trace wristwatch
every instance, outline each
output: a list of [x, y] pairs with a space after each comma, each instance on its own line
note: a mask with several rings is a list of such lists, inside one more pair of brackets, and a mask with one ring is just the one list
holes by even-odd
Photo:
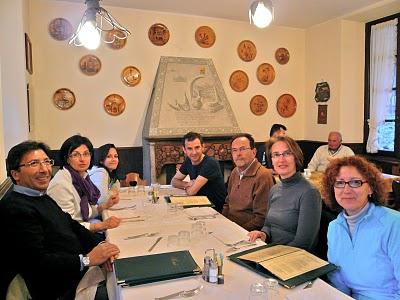
[[83, 256], [82, 258], [82, 262], [84, 267], [89, 267], [90, 263], [90, 258], [87, 256]]

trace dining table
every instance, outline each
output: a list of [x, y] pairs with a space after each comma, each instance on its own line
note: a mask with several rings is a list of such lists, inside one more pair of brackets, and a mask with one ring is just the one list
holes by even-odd
[[[179, 205], [169, 205], [164, 196], [177, 195], [185, 195], [185, 191], [167, 185], [160, 188], [156, 200], [150, 191], [150, 187], [128, 188], [120, 188], [120, 203], [103, 212], [103, 217], [117, 216], [122, 220], [117, 228], [107, 230], [106, 237], [107, 241], [116, 244], [120, 250], [119, 259], [137, 256], [150, 255], [183, 250], [188, 250], [198, 265], [203, 268], [205, 253], [211, 248], [223, 258], [223, 283], [219, 284], [207, 282], [199, 275], [132, 286], [122, 286], [117, 283], [115, 270], [107, 275], [107, 288], [110, 300], [119, 299], [138, 299], [142, 300], [159, 298], [184, 290], [189, 290], [201, 287], [199, 291], [193, 295], [193, 299], [225, 299], [238, 300], [249, 299], [250, 286], [256, 283], [263, 283], [266, 278], [252, 271], [229, 260], [228, 256], [239, 251], [245, 250], [266, 244], [259, 239], [254, 243], [243, 243], [238, 247], [231, 247], [234, 242], [248, 240], [248, 231], [223, 216], [210, 207], [184, 208]], [[290, 290], [279, 285], [279, 295], [273, 300], [284, 299], [294, 293], [301, 291], [307, 284], [303, 284]], [[200, 223], [204, 229], [201, 234], [194, 234], [193, 229]], [[183, 241], [179, 240], [183, 232], [189, 233], [190, 238]]]

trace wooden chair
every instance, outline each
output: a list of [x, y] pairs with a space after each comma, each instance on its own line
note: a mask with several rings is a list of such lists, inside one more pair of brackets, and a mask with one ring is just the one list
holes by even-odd
[[[146, 180], [141, 179], [138, 173], [133, 172], [125, 174], [127, 175], [125, 179], [120, 181], [121, 188], [122, 187], [128, 187], [132, 185], [147, 185], [147, 184]], [[133, 183], [136, 182], [136, 184]]]

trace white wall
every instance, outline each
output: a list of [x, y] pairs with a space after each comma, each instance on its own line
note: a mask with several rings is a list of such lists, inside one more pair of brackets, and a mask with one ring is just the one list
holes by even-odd
[[[62, 42], [56, 41], [48, 35], [47, 26], [52, 19], [58, 17], [66, 17], [75, 27], [84, 11], [84, 4], [36, 0], [31, 2], [31, 15], [30, 22], [33, 42], [35, 46], [34, 58], [35, 70], [32, 82], [33, 120], [33, 136], [50, 144], [51, 148], [58, 148], [67, 137], [78, 132], [89, 137], [96, 147], [109, 141], [121, 146], [140, 146], [143, 123], [160, 56], [179, 56], [212, 58], [234, 112], [242, 131], [251, 132], [258, 141], [264, 140], [272, 124], [277, 122], [285, 124], [289, 127], [291, 135], [296, 138], [304, 138], [305, 52], [305, 34], [304, 30], [272, 26], [264, 30], [260, 30], [246, 23], [217, 19], [169, 14], [113, 7], [106, 7], [118, 20], [133, 32], [124, 49], [113, 50], [104, 45], [92, 53], [98, 56], [102, 62], [102, 69], [97, 75], [90, 77], [83, 75], [78, 68], [79, 59], [90, 51], [67, 45], [66, 41]], [[293, 117], [286, 119], [280, 117], [276, 111], [276, 100], [282, 93], [292, 93], [298, 101], [298, 110]], [[125, 112], [117, 118], [106, 114], [102, 106], [104, 98], [111, 93], [118, 93], [124, 97], [127, 104]], [[66, 111], [60, 111], [52, 103], [53, 93], [59, 88], [70, 88], [78, 99], [74, 107]], [[170, 30], [170, 41], [163, 47], [153, 46], [147, 36], [148, 27], [157, 22], [165, 24]], [[211, 26], [216, 34], [216, 42], [213, 47], [206, 49], [199, 47], [194, 40], [194, 32], [201, 25]], [[120, 73], [124, 67], [132, 64], [141, 70], [143, 78], [139, 85], [131, 88], [124, 86], [120, 79]], [[258, 52], [255, 60], [248, 63], [241, 61], [236, 52], [238, 43], [245, 39], [250, 39], [256, 44]], [[247, 72], [250, 82], [248, 89], [241, 93], [234, 92], [229, 85], [229, 77], [235, 69], [241, 69]], [[256, 68], [263, 62], [271, 63], [276, 69], [276, 79], [270, 86], [264, 86], [256, 80]], [[262, 94], [268, 99], [269, 107], [265, 115], [257, 117], [250, 112], [249, 105], [250, 99], [257, 94]], [[287, 65], [279, 65], [274, 58], [275, 49], [285, 46], [290, 52], [291, 58]]]
[[24, 32], [27, 32], [26, 27], [26, 23], [28, 11], [27, 2], [24, 0], [1, 0], [0, 3], [0, 34], [0, 59], [1, 63], [0, 70], [0, 102], [1, 106], [0, 111], [0, 162], [0, 183], [3, 178], [1, 174], [5, 174], [4, 165], [4, 161], [5, 153], [14, 145], [28, 138], [27, 104], [26, 97], [26, 87], [27, 77], [25, 69], [25, 59]]
[[[329, 131], [336, 130], [342, 132], [344, 142], [362, 142], [364, 95], [364, 30], [365, 24], [356, 22], [340, 20], [334, 20], [314, 26], [306, 31], [306, 105], [307, 113], [305, 117], [305, 138], [311, 140], [326, 141]], [[330, 84], [331, 95], [330, 100], [324, 104], [328, 104], [328, 124], [317, 124], [317, 115], [318, 103], [314, 101], [315, 91], [315, 84], [323, 80]]]

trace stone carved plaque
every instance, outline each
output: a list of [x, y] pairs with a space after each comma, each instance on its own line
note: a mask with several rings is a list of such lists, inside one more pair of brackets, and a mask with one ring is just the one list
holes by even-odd
[[147, 139], [169, 137], [181, 137], [189, 131], [195, 131], [206, 135], [217, 136], [221, 136], [232, 135], [240, 132], [239, 127], [216, 71], [211, 59], [176, 57], [161, 57], [154, 85], [154, 90], [151, 97], [143, 131], [143, 137]]

